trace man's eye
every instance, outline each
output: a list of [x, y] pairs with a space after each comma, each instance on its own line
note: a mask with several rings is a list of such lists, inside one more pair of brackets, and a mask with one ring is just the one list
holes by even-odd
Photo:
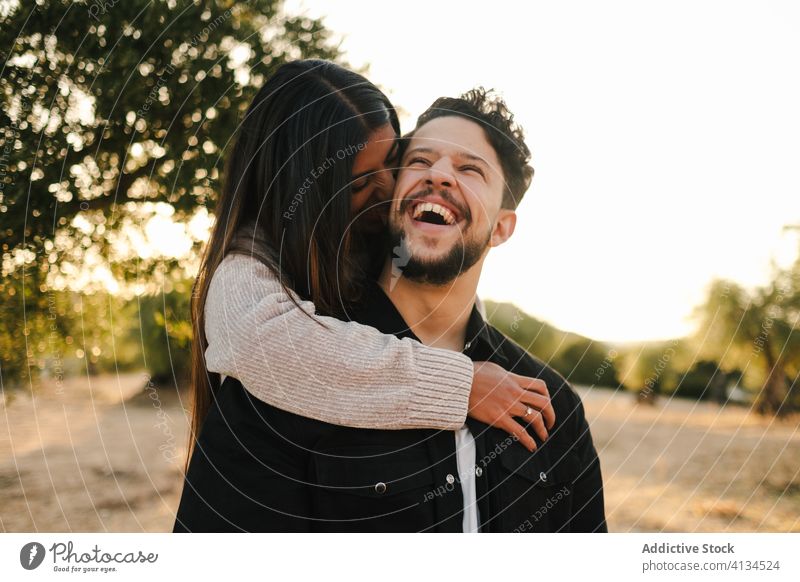
[[430, 163], [427, 159], [418, 157], [416, 158], [412, 158], [408, 163], [409, 166], [419, 164], [421, 164], [429, 167]]
[[461, 171], [473, 171], [482, 176], [484, 175], [482, 170], [476, 166], [470, 165], [465, 165], [467, 166], [462, 166], [458, 169]]

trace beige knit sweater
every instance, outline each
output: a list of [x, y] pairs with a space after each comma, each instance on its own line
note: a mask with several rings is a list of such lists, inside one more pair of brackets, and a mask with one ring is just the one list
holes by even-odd
[[[408, 338], [402, 339], [381, 333], [372, 327], [316, 315], [327, 327], [309, 319], [288, 297], [275, 274], [258, 260], [242, 254], [228, 254], [212, 276], [205, 308], [205, 329], [208, 342], [206, 365], [209, 371], [239, 379], [247, 390], [262, 401], [289, 412], [335, 424], [363, 428], [402, 429], [414, 428], [459, 429], [465, 422], [473, 371], [471, 360], [461, 353], [429, 347]], [[296, 298], [302, 309], [311, 315], [315, 312], [313, 303]]]

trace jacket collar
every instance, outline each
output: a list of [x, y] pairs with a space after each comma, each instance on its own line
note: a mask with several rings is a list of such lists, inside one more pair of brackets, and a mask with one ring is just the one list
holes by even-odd
[[[363, 324], [372, 326], [384, 333], [391, 334], [401, 338], [407, 337], [420, 341], [407, 324], [391, 300], [376, 281], [370, 281], [363, 301], [348, 313], [348, 318]], [[492, 361], [501, 365], [507, 363], [507, 359], [503, 353], [502, 344], [505, 338], [486, 322], [475, 305], [473, 304], [467, 324], [464, 353], [474, 360], [481, 360]]]

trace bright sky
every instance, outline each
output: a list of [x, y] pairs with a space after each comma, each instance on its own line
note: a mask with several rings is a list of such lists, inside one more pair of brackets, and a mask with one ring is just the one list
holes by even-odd
[[559, 327], [603, 340], [622, 341], [669, 338], [692, 330], [687, 318], [713, 277], [726, 277], [750, 286], [767, 281], [772, 258], [785, 265], [798, 250], [798, 233], [782, 232], [783, 225], [800, 223], [800, 2], [507, 2], [358, 2], [352, 1], [290, 0], [286, 11], [324, 17], [328, 28], [342, 35], [347, 58], [354, 65], [370, 64], [369, 78], [387, 90], [394, 103], [409, 112], [403, 130], [439, 95], [455, 95], [478, 84], [499, 89], [526, 130], [536, 172], [532, 188], [520, 206], [517, 231], [509, 242], [489, 255], [478, 294], [485, 298], [513, 302], [524, 310]]

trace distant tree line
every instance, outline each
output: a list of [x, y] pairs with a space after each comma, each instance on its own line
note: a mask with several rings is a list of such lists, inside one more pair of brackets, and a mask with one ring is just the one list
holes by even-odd
[[526, 314], [512, 305], [487, 302], [487, 311], [491, 322], [517, 343], [556, 369], [574, 384], [631, 390], [642, 403], [655, 403], [660, 396], [673, 396], [712, 401], [722, 404], [733, 402], [750, 405], [760, 414], [783, 416], [800, 410], [800, 255], [790, 268], [776, 269], [769, 285], [748, 290], [730, 281], [714, 281], [709, 287], [706, 299], [696, 310], [697, 330], [691, 337], [621, 346], [612, 346], [557, 329]]

